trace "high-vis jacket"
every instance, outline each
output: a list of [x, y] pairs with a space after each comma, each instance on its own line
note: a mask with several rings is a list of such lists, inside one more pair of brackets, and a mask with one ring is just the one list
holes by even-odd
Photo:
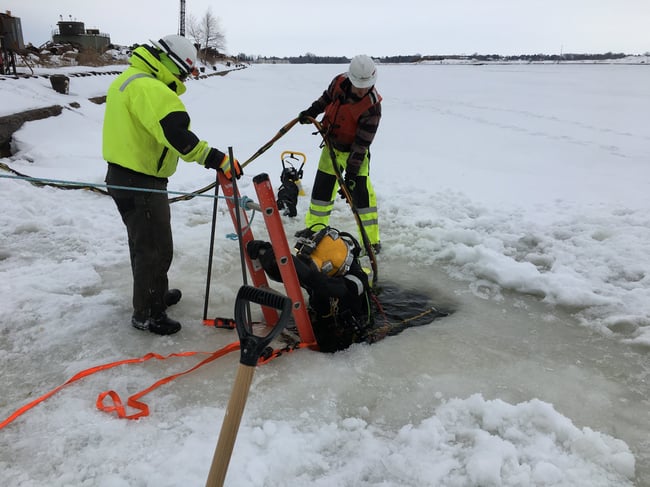
[[173, 75], [161, 62], [156, 51], [148, 46], [140, 46], [134, 50], [130, 59], [130, 66], [110, 85], [107, 96], [103, 130], [103, 158], [107, 161], [137, 172], [165, 179], [175, 173], [179, 157], [188, 162], [193, 161], [203, 164], [210, 151], [208, 143], [198, 138], [190, 129], [190, 118], [179, 96], [186, 91], [184, 84]]

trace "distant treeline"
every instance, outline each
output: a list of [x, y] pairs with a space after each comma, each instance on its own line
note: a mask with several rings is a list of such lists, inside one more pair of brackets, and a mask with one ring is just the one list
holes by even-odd
[[[616, 53], [609, 52], [601, 54], [573, 53], [567, 53], [559, 55], [535, 54], [531, 54], [512, 56], [490, 55], [484, 55], [474, 54], [465, 58], [481, 61], [564, 61], [597, 60], [620, 59], [628, 56], [624, 53]], [[464, 59], [464, 56], [450, 56], [446, 57], [434, 56], [429, 56], [425, 58], [436, 58], [437, 60], [448, 59]]]
[[[607, 52], [600, 54], [575, 53], [555, 54], [528, 54], [505, 56], [494, 54], [450, 55], [406, 55], [377, 57], [373, 58], [382, 63], [413, 63], [427, 61], [460, 60], [493, 61], [578, 61], [587, 60], [598, 61], [612, 59], [620, 59], [628, 56], [627, 54]], [[300, 64], [344, 64], [349, 63], [350, 59], [344, 56], [317, 56], [310, 53], [296, 57], [250, 56], [243, 54], [238, 54], [237, 59], [243, 62], [279, 63]]]

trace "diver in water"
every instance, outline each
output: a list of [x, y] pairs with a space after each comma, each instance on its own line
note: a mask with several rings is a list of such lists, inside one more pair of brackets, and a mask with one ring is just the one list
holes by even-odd
[[[320, 351], [325, 352], [333, 352], [347, 348], [352, 344], [368, 341], [368, 334], [374, 323], [371, 301], [371, 291], [367, 275], [359, 262], [360, 246], [356, 239], [347, 233], [326, 226], [311, 236], [299, 238], [295, 246], [296, 254], [293, 258], [300, 285], [306, 290], [309, 296], [309, 312], [312, 326]], [[254, 239], [248, 243], [246, 251], [251, 259], [258, 260], [271, 279], [281, 282], [281, 277], [271, 243]]]

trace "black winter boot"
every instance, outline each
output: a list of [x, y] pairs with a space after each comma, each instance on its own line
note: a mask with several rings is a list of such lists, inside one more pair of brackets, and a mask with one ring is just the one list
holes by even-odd
[[163, 313], [156, 318], [148, 318], [143, 322], [133, 317], [131, 323], [136, 329], [149, 331], [159, 335], [170, 335], [176, 333], [181, 329], [181, 325], [179, 322], [172, 319], [167, 316], [166, 313]]
[[179, 322], [172, 319], [167, 316], [166, 313], [163, 313], [155, 319], [151, 318], [147, 321], [149, 322], [148, 328], [150, 332], [160, 335], [169, 335], [173, 334], [177, 332], [181, 329], [181, 325]]

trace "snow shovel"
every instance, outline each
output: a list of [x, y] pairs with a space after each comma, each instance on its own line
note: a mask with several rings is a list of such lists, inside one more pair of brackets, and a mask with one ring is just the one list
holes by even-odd
[[[291, 300], [287, 297], [265, 290], [246, 285], [240, 288], [236, 298], [235, 307], [235, 315], [236, 327], [240, 341], [240, 362], [230, 398], [224, 417], [222, 426], [205, 487], [219, 487], [223, 485], [250, 387], [257, 362], [260, 356], [270, 343], [282, 330], [286, 325], [291, 315]], [[252, 324], [248, 322], [246, 310], [248, 302], [252, 302], [262, 305], [282, 310], [278, 322], [266, 336], [261, 337], [253, 334]]]

